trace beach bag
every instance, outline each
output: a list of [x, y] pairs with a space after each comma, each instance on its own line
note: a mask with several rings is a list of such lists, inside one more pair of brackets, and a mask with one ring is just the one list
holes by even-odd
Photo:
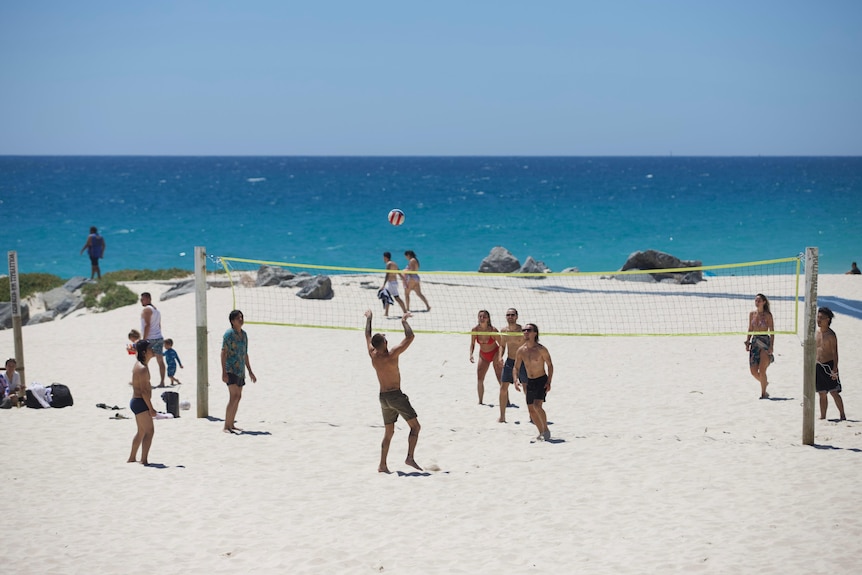
[[166, 405], [166, 412], [172, 414], [174, 418], [179, 418], [179, 393], [172, 391], [163, 391], [161, 398], [165, 401]]
[[58, 383], [54, 383], [50, 386], [51, 392], [51, 407], [56, 408], [61, 408], [73, 405], [73, 399], [68, 386]]
[[31, 389], [27, 389], [26, 392], [25, 406], [28, 408], [32, 408], [39, 409], [43, 408], [42, 404], [38, 400]]

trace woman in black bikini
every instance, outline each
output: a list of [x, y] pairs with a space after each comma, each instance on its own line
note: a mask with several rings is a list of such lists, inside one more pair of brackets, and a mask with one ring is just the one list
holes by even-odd
[[133, 369], [132, 380], [133, 396], [130, 402], [130, 408], [135, 415], [137, 430], [132, 442], [131, 453], [128, 462], [135, 462], [138, 448], [141, 447], [141, 463], [148, 466], [148, 455], [154, 434], [154, 428], [153, 419], [156, 415], [156, 411], [153, 407], [151, 401], [151, 382], [148, 362], [155, 356], [148, 340], [138, 340], [135, 345], [137, 356], [137, 360]]
[[762, 294], [757, 294], [755, 298], [756, 311], [750, 312], [749, 318], [748, 337], [745, 342], [746, 349], [749, 353], [750, 371], [753, 377], [761, 383], [761, 399], [770, 398], [766, 390], [768, 383], [766, 371], [774, 359], [774, 334], [767, 334], [761, 332], [774, 332], [774, 326], [773, 317], [771, 313], [768, 299]]
[[502, 363], [499, 352], [500, 342], [500, 335], [491, 335], [492, 331], [499, 333], [497, 329], [492, 326], [488, 310], [479, 310], [478, 315], [478, 324], [472, 329], [470, 349], [470, 362], [475, 364], [474, 355], [474, 350], [477, 343], [479, 344], [479, 361], [477, 367], [477, 386], [479, 405], [483, 404], [484, 388], [484, 379], [489, 367], [493, 364], [499, 386], [501, 385]]

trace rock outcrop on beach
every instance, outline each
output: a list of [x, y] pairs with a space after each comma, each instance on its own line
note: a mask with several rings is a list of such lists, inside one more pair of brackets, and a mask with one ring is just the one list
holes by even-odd
[[164, 301], [170, 299], [183, 295], [195, 292], [195, 278], [189, 278], [191, 279], [184, 280], [175, 284], [166, 291], [160, 295], [160, 301]]
[[334, 298], [334, 292], [332, 288], [331, 279], [327, 276], [321, 274], [310, 279], [296, 294], [299, 297], [306, 299], [318, 299], [327, 300]]
[[84, 307], [84, 302], [81, 288], [90, 281], [83, 277], [74, 277], [66, 282], [63, 286], [53, 289], [47, 292], [42, 293], [40, 297], [45, 309], [44, 313], [39, 314], [38, 319], [35, 323], [41, 323], [50, 319], [62, 318]]
[[493, 247], [488, 255], [484, 258], [478, 270], [481, 273], [510, 273], [518, 271], [521, 265], [518, 259], [505, 248], [500, 246]]
[[291, 271], [281, 267], [265, 265], [261, 265], [257, 272], [257, 278], [255, 284], [256, 287], [269, 286], [277, 285], [281, 287], [283, 282], [293, 279], [297, 275], [291, 272]]
[[[543, 262], [535, 260], [532, 256], [529, 256], [522, 267], [517, 271], [520, 273], [550, 273], [551, 269], [546, 266]], [[544, 279], [544, 276], [525, 276], [529, 279]]]
[[[703, 266], [700, 260], [682, 260], [670, 254], [654, 250], [648, 250], [632, 253], [619, 271], [678, 269], [682, 268]], [[687, 272], [681, 271], [643, 274], [619, 275], [611, 276], [615, 279], [626, 281], [644, 281], [667, 282], [682, 284], [694, 284], [704, 280], [701, 270]]]
[[[0, 302], [0, 329], [11, 329], [13, 325], [12, 314], [12, 306], [11, 302]], [[22, 322], [22, 325], [27, 325], [30, 320], [29, 306], [25, 303], [21, 302], [20, 305], [20, 310]]]
[[265, 286], [276, 286], [286, 288], [300, 288], [296, 295], [305, 299], [321, 299], [326, 300], [334, 298], [331, 279], [325, 275], [313, 276], [307, 272], [294, 273], [287, 269], [275, 266], [261, 265], [257, 272], [257, 277], [254, 285], [258, 287]]

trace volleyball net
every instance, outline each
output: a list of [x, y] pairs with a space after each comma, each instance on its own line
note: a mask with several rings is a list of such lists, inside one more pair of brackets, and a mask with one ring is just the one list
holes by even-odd
[[[798, 256], [762, 261], [686, 268], [574, 273], [491, 273], [421, 270], [419, 286], [431, 308], [429, 312], [416, 292], [410, 293], [411, 325], [416, 333], [471, 334], [480, 309], [489, 311], [494, 327], [504, 327], [506, 309], [516, 308], [520, 324], [535, 323], [543, 336], [707, 336], [748, 334], [748, 312], [755, 310], [753, 299], [758, 292], [767, 296], [774, 321], [774, 334], [797, 334], [801, 328], [799, 308], [802, 259]], [[389, 307], [387, 318], [379, 294], [388, 270], [277, 262], [222, 256], [212, 260], [226, 275], [233, 294], [233, 308], [243, 310], [246, 323], [323, 329], [364, 330], [364, 311], [372, 309], [374, 331], [401, 331], [402, 308], [396, 299]], [[398, 289], [401, 300], [407, 302], [404, 282], [399, 272]]]

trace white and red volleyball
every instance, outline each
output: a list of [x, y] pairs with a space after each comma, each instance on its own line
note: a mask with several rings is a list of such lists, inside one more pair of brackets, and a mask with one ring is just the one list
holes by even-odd
[[404, 212], [400, 209], [395, 208], [391, 210], [388, 215], [388, 219], [390, 223], [395, 226], [399, 226], [403, 224], [405, 217]]

